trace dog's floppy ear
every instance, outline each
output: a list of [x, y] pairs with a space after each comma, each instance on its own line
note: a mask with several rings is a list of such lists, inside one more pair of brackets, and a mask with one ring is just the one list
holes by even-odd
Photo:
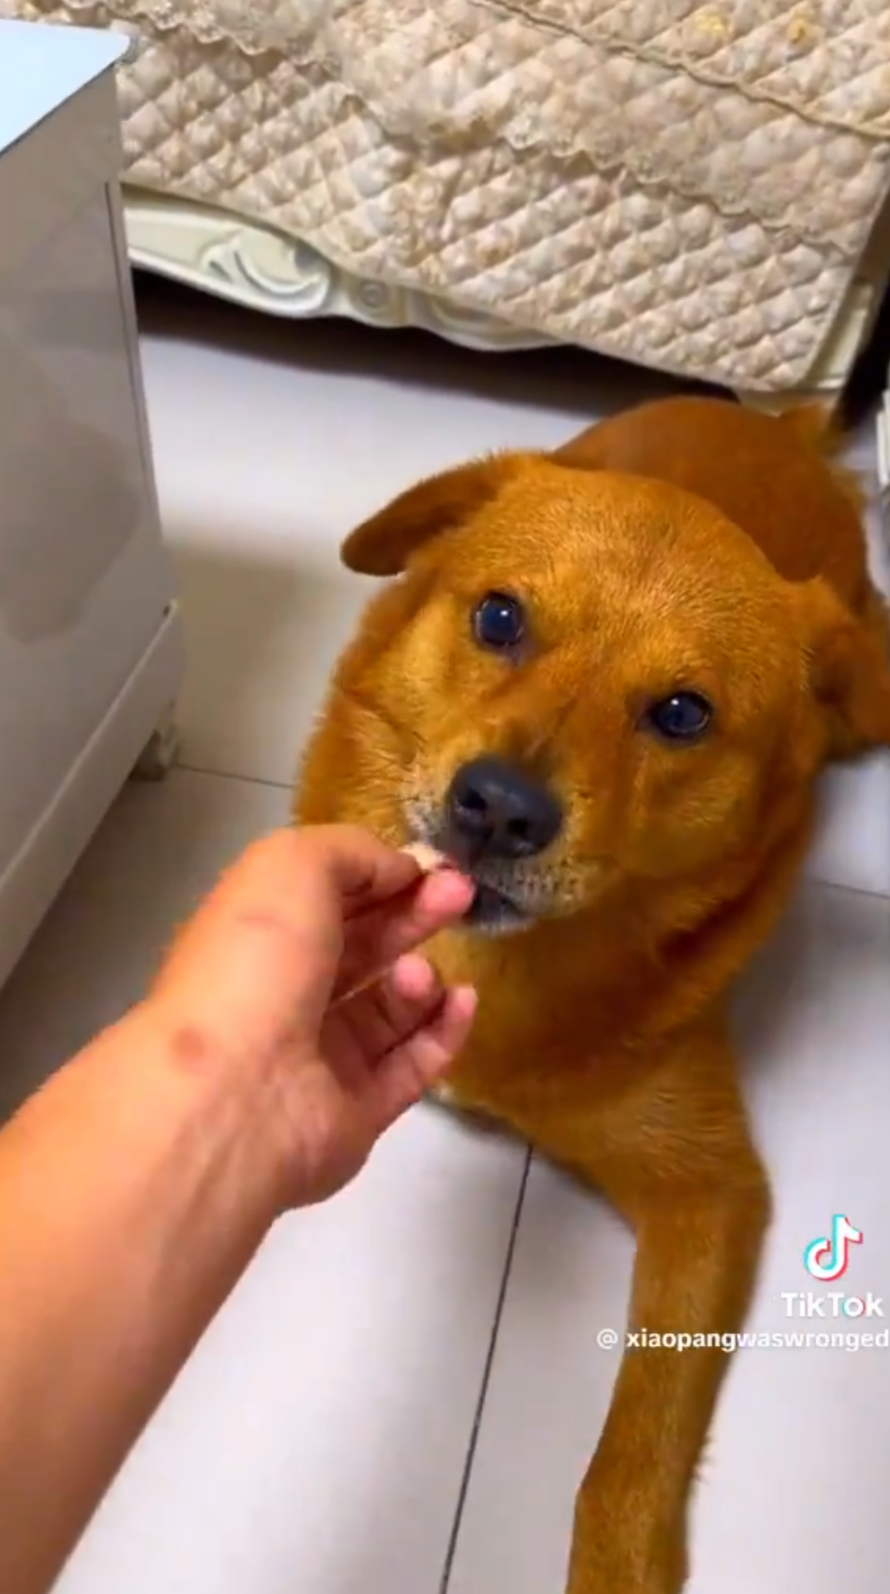
[[802, 611], [804, 645], [808, 656], [810, 685], [814, 696], [839, 726], [846, 749], [852, 751], [890, 743], [890, 623], [877, 594], [871, 594], [864, 617], [855, 617], [823, 579], [816, 578], [803, 584], [797, 591]]
[[401, 573], [415, 550], [442, 532], [454, 527], [497, 497], [500, 490], [521, 468], [522, 455], [500, 454], [451, 469], [426, 479], [406, 491], [352, 532], [341, 548], [341, 560], [350, 570], [367, 575], [392, 576]]

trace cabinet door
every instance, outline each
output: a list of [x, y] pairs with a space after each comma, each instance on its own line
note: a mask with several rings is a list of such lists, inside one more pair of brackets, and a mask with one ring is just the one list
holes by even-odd
[[[170, 575], [161, 542], [151, 469], [147, 454], [129, 280], [118, 278], [116, 191], [106, 188], [101, 175], [90, 199], [43, 236], [37, 248], [5, 266], [0, 237], [0, 771], [0, 870], [40, 815], [158, 630], [171, 596]], [[66, 141], [59, 137], [53, 177], [65, 169]], [[15, 216], [7, 210], [2, 233], [15, 235]], [[113, 109], [110, 83], [96, 105]]]

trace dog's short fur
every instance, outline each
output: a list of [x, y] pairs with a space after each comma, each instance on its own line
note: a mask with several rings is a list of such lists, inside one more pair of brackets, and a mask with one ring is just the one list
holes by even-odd
[[[447, 795], [456, 773], [482, 754], [520, 771], [561, 805], [562, 826], [541, 852], [510, 858], [467, 850], [483, 904], [466, 928], [440, 937], [431, 949], [444, 977], [475, 983], [481, 1001], [474, 1036], [450, 1076], [457, 1102], [502, 1120], [550, 1156], [608, 1194], [638, 1236], [630, 1321], [652, 1330], [711, 1335], [739, 1329], [748, 1304], [769, 1210], [767, 1183], [750, 1136], [727, 1029], [726, 991], [784, 906], [810, 835], [814, 779], [827, 760], [890, 741], [886, 610], [869, 582], [856, 490], [828, 461], [818, 416], [767, 418], [719, 400], [683, 398], [645, 406], [592, 428], [553, 455], [505, 454], [455, 469], [412, 488], [349, 536], [343, 554], [349, 568], [392, 579], [375, 598], [337, 668], [323, 718], [307, 753], [297, 811], [301, 821], [359, 821], [393, 841], [454, 845]], [[647, 1350], [625, 1354], [601, 1441], [578, 1496], [569, 1578], [570, 1594], [677, 1594], [686, 1577], [686, 1502], [728, 1358], [718, 1348]], [[709, 701], [714, 717], [698, 739], [669, 742], [653, 728], [650, 705], [690, 689]], [[514, 594], [524, 603], [526, 631], [514, 647], [480, 647], [473, 617], [487, 592]]]

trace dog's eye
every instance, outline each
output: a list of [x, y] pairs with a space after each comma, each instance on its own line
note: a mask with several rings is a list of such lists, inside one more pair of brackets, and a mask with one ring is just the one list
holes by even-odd
[[713, 711], [709, 702], [700, 694], [692, 692], [678, 692], [653, 704], [644, 713], [642, 724], [666, 740], [675, 741], [688, 741], [696, 739], [704, 733], [711, 722]]
[[490, 592], [480, 601], [473, 614], [473, 632], [478, 643], [487, 648], [504, 651], [514, 649], [522, 642], [525, 631], [525, 620], [522, 606], [518, 599], [506, 593]]

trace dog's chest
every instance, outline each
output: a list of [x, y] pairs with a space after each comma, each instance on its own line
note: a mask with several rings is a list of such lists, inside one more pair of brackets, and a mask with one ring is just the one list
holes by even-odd
[[505, 937], [503, 942], [446, 934], [434, 939], [427, 950], [445, 984], [472, 984], [477, 991], [479, 1007], [471, 1038], [449, 1072], [448, 1083], [458, 1105], [480, 1109], [528, 1133], [545, 1118], [592, 1110], [612, 1070], [600, 1044], [594, 1019], [582, 993], [563, 992], [543, 966], [533, 974]]

